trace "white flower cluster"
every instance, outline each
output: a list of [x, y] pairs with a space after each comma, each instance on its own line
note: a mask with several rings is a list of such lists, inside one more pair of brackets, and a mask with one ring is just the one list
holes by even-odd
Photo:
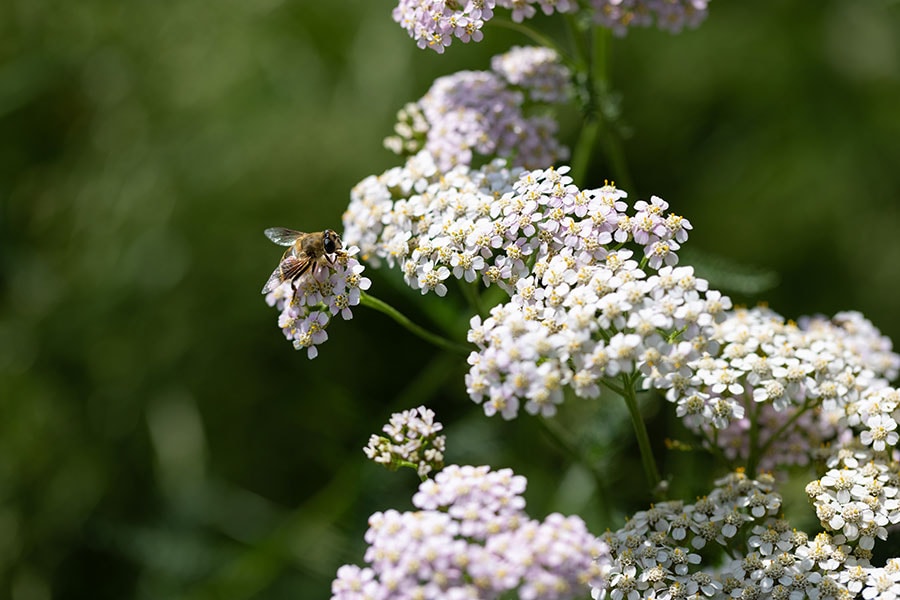
[[[468, 394], [490, 415], [498, 413], [508, 419], [515, 417], [523, 401], [526, 412], [551, 416], [563, 398], [563, 386], [570, 384], [576, 396], [590, 398], [599, 396], [601, 384], [618, 377], [631, 378], [638, 372], [647, 374], [685, 363], [706, 349], [708, 337], [717, 318], [731, 305], [728, 298], [707, 289], [706, 281], [694, 276], [693, 268], [665, 266], [649, 277], [633, 258], [630, 250], [609, 250], [602, 261], [593, 260], [590, 253], [567, 247], [550, 257], [537, 260], [533, 275], [519, 281], [511, 302], [493, 308], [488, 319], [473, 318], [468, 339], [480, 349], [469, 356], [470, 371], [466, 378]], [[620, 382], [622, 387], [631, 387], [632, 381]]]
[[409, 286], [444, 296], [449, 275], [470, 282], [480, 279], [487, 287], [495, 283], [511, 295], [511, 302], [493, 307], [489, 319], [473, 318], [468, 339], [480, 349], [469, 357], [468, 393], [490, 413], [513, 418], [523, 403], [529, 412], [552, 415], [567, 383], [582, 397], [597, 397], [600, 379], [641, 370], [658, 379], [684, 368], [685, 362], [700, 357], [717, 319], [731, 306], [728, 298], [713, 290], [688, 267], [675, 267], [677, 252], [692, 226], [685, 218], [667, 212], [668, 204], [660, 198], [636, 202], [630, 215], [625, 192], [611, 185], [582, 191], [572, 184], [567, 167], [527, 172], [508, 170], [498, 161], [475, 171], [460, 167], [442, 175], [426, 153], [422, 153], [410, 159], [405, 166], [365, 180], [354, 188], [344, 222], [346, 239], [360, 246], [365, 259], [399, 265]]
[[851, 542], [858, 540], [859, 548], [868, 552], [874, 547], [875, 539], [887, 539], [887, 528], [900, 522], [900, 454], [895, 450], [898, 440], [897, 421], [900, 416], [900, 390], [888, 387], [876, 387], [864, 391], [858, 400], [849, 403], [844, 407], [845, 415], [838, 423], [841, 434], [826, 463], [829, 469], [824, 476], [807, 484], [806, 491], [822, 525], [828, 531], [839, 533]]
[[434, 470], [440, 470], [443, 466], [446, 437], [438, 433], [443, 430], [443, 425], [435, 420], [435, 413], [423, 405], [417, 408], [392, 414], [389, 423], [384, 425], [383, 430], [388, 437], [372, 435], [364, 451], [368, 458], [389, 468], [395, 469], [401, 466], [413, 466], [420, 477], [426, 477]]
[[399, 113], [394, 136], [385, 139], [385, 147], [399, 154], [412, 154], [423, 148], [432, 154], [440, 170], [446, 171], [459, 164], [470, 165], [473, 161], [473, 154], [507, 159], [513, 164], [530, 168], [551, 164], [568, 157], [568, 150], [556, 140], [558, 125], [554, 119], [543, 113], [535, 113], [535, 109], [566, 102], [570, 96], [570, 73], [553, 50], [540, 47], [515, 47], [508, 52], [492, 58], [492, 71], [463, 71], [436, 79], [426, 94], [415, 104], [405, 106]]
[[494, 600], [513, 592], [521, 599], [563, 600], [584, 596], [590, 586], [601, 586], [609, 561], [606, 545], [588, 532], [581, 518], [552, 514], [542, 521], [529, 518], [525, 511], [522, 495], [527, 480], [507, 469], [492, 472], [489, 468], [451, 465], [421, 485], [412, 500], [418, 511], [401, 513], [393, 510], [372, 514], [365, 538], [369, 546], [364, 557], [369, 567], [346, 565], [340, 568], [332, 585], [332, 600], [384, 600], [405, 599]]
[[[634, 515], [622, 529], [602, 536], [610, 548], [614, 561], [607, 585], [594, 590], [594, 598], [636, 599], [728, 598], [781, 599], [796, 598], [835, 599], [847, 597], [847, 590], [834, 572], [838, 564], [848, 560], [847, 556], [834, 558], [847, 548], [825, 534], [810, 542], [805, 534], [791, 529], [785, 521], [773, 518], [781, 508], [781, 497], [773, 491], [773, 480], [769, 475], [753, 481], [739, 471], [717, 481], [715, 490], [691, 506], [675, 501], [663, 502]], [[717, 568], [704, 570], [699, 550], [712, 546], [731, 547], [737, 539], [746, 539], [747, 554], [736, 558], [729, 557]]]
[[[807, 464], [822, 443], [836, 436], [836, 426], [848, 404], [857, 402], [864, 390], [878, 389], [897, 375], [900, 357], [891, 351], [890, 341], [858, 313], [840, 313], [830, 320], [821, 317], [802, 320], [800, 325], [788, 321], [768, 308], [737, 309], [713, 328], [710, 349], [699, 357], [673, 364], [665, 357], [659, 368], [644, 379], [643, 386], [664, 390], [667, 399], [677, 405], [676, 411], [688, 426], [716, 442], [728, 459], [747, 459], [751, 451], [751, 413], [757, 425], [756, 447], [766, 449], [759, 465], [765, 470], [788, 464]], [[872, 440], [896, 442], [897, 436], [881, 429], [891, 426], [883, 414], [866, 414], [866, 422], [871, 421]]]
[[284, 281], [265, 296], [266, 302], [280, 311], [278, 324], [287, 339], [292, 341], [296, 350], [306, 348], [309, 360], [319, 355], [317, 347], [328, 339], [326, 330], [333, 316], [340, 314], [345, 321], [352, 318], [352, 307], [360, 304], [360, 291], [370, 288], [371, 280], [361, 275], [365, 267], [354, 258], [359, 249], [351, 246], [335, 253], [334, 264], [311, 269], [294, 281]]
[[[781, 520], [760, 518], [777, 514], [782, 499], [772, 491], [773, 476], [765, 475], [753, 483], [740, 472], [718, 482], [714, 493], [687, 508], [676, 502], [664, 502], [635, 515], [624, 528], [605, 537], [615, 560], [608, 585], [594, 596], [615, 599], [708, 597], [769, 599], [810, 598], [815, 600], [861, 598], [866, 600], [900, 597], [900, 558], [889, 559], [883, 567], [871, 565], [876, 540], [887, 540], [889, 529], [900, 523], [900, 458], [895, 431], [900, 413], [900, 392], [870, 375], [856, 375], [856, 379], [870, 378], [870, 386], [852, 386], [857, 392], [844, 394], [848, 400], [830, 412], [836, 440], [826, 460], [827, 472], [806, 486], [806, 492], [825, 531], [810, 539]], [[818, 335], [851, 336], [842, 346], [878, 350], [856, 354], [856, 359], [869, 366], [888, 365], [892, 375], [896, 362], [883, 354], [891, 351], [879, 334], [856, 314], [843, 314], [829, 321], [819, 318], [806, 321], [804, 332], [816, 331]], [[691, 554], [691, 548], [704, 548], [712, 539], [731, 550], [730, 559], [706, 571], [699, 556]], [[815, 369], [806, 374], [805, 385], [812, 387], [817, 384]], [[848, 357], [828, 359], [840, 363], [835, 370], [843, 371]], [[730, 541], [746, 539], [745, 551]], [[832, 402], [815, 396], [815, 402]]]
[[[517, 263], [508, 256], [527, 241], [511, 224], [504, 230], [499, 218], [504, 206], [514, 194], [512, 186], [521, 171], [507, 169], [502, 161], [496, 161], [477, 170], [459, 167], [445, 173], [440, 172], [429, 153], [423, 151], [407, 160], [405, 166], [392, 169], [379, 176], [369, 176], [351, 190], [351, 201], [343, 217], [345, 240], [360, 247], [363, 260], [377, 266], [384, 260], [390, 267], [399, 266], [408, 285], [425, 293], [432, 291], [442, 296], [448, 291], [444, 282], [451, 274], [470, 283], [480, 277], [485, 284], [504, 283], [509, 289]], [[521, 252], [531, 252], [529, 246]]]

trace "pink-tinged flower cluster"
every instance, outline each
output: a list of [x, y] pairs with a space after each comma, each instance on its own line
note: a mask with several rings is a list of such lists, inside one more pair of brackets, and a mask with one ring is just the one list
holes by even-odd
[[845, 429], [841, 420], [847, 407], [852, 405], [858, 418], [865, 413], [862, 425], [870, 430], [863, 437], [864, 443], [895, 445], [898, 437], [882, 412], [866, 413], [858, 401], [866, 390], [879, 389], [896, 376], [900, 367], [900, 356], [891, 351], [891, 342], [858, 313], [840, 313], [832, 319], [818, 317], [801, 320], [799, 325], [788, 321], [768, 308], [735, 310], [713, 328], [711, 349], [696, 358], [667, 365], [645, 379], [644, 386], [663, 390], [687, 425], [709, 440], [713, 439], [729, 459], [747, 460], [751, 451], [751, 413], [757, 425], [756, 451], [764, 449], [759, 465], [764, 469], [773, 469], [779, 465], [806, 464], [818, 454], [821, 445]]
[[327, 328], [333, 317], [339, 313], [344, 320], [352, 319], [352, 307], [359, 304], [361, 291], [370, 288], [371, 281], [362, 275], [364, 268], [354, 256], [359, 249], [351, 246], [334, 254], [334, 264], [312, 269], [292, 282], [287, 280], [267, 294], [265, 298], [267, 303], [280, 311], [278, 325], [297, 350], [306, 348], [308, 358], [313, 360], [318, 354], [318, 346], [328, 339]]
[[433, 471], [443, 469], [443, 465], [446, 437], [438, 433], [443, 430], [443, 425], [435, 420], [435, 413], [423, 405], [417, 408], [392, 414], [389, 423], [382, 428], [387, 437], [372, 434], [364, 451], [368, 458], [391, 469], [395, 469], [401, 466], [409, 466], [415, 468], [420, 477], [426, 477]]
[[372, 514], [365, 538], [368, 546], [365, 556], [366, 568], [349, 565], [340, 568], [332, 585], [332, 600], [377, 600], [410, 599], [492, 600], [514, 592], [518, 598], [557, 600], [583, 597], [591, 586], [602, 586], [609, 559], [606, 545], [588, 532], [581, 518], [552, 514], [542, 521], [529, 518], [524, 509], [525, 478], [507, 469], [492, 472], [489, 468], [451, 465], [421, 485], [412, 502], [419, 510], [403, 513], [393, 510]]
[[415, 104], [406, 106], [399, 112], [395, 135], [384, 140], [386, 147], [400, 154], [412, 154], [423, 148], [432, 154], [440, 170], [447, 171], [458, 164], [468, 165], [473, 162], [473, 155], [506, 158], [513, 164], [530, 168], [548, 165], [568, 157], [568, 150], [556, 140], [558, 125], [546, 112], [547, 104], [565, 103], [570, 97], [570, 73], [553, 50], [537, 47], [517, 47], [504, 54], [492, 58], [492, 71], [463, 71], [437, 79], [427, 93]]
[[591, 14], [595, 23], [613, 30], [616, 35], [622, 36], [626, 34], [629, 27], [647, 27], [655, 25], [661, 30], [677, 33], [686, 27], [691, 28], [698, 26], [706, 17], [709, 0], [590, 0]]
[[604, 27], [611, 29], [618, 35], [625, 35], [630, 27], [640, 26], [645, 27], [656, 25], [661, 30], [677, 33], [686, 27], [696, 27], [706, 18], [709, 0], [589, 0], [580, 7], [576, 0], [400, 0], [392, 14], [394, 21], [401, 25], [422, 49], [428, 48], [442, 54], [455, 38], [465, 42], [483, 40], [483, 25], [494, 17], [494, 8], [511, 10], [510, 18], [518, 23], [535, 16], [539, 11], [546, 15], [557, 13], [573, 13], [581, 11], [581, 15]]
[[[823, 534], [812, 541], [803, 533], [791, 528], [786, 521], [774, 518], [781, 509], [781, 497], [773, 491], [773, 479], [767, 475], [753, 481], [740, 471], [716, 481], [716, 489], [690, 506], [676, 500], [661, 503], [634, 515], [621, 530], [604, 535], [614, 559], [607, 585], [595, 590], [594, 598], [628, 599], [735, 598], [781, 599], [796, 598], [836, 599], [849, 597], [847, 587], [841, 580], [841, 569], [848, 563], [856, 565], [842, 539]], [[746, 542], [743, 556], [730, 553], [716, 568], [704, 564], [698, 551], [711, 547], [734, 548], [738, 539]]]
[[454, 38], [466, 42], [473, 41], [477, 42], [483, 39], [482, 27], [494, 16], [494, 8], [510, 9], [512, 21], [520, 22], [535, 15], [538, 8], [545, 14], [573, 12], [579, 7], [575, 0], [401, 0], [393, 11], [393, 19], [404, 28], [416, 42], [419, 48], [429, 48], [439, 53], [443, 53], [446, 47], [450, 46]]

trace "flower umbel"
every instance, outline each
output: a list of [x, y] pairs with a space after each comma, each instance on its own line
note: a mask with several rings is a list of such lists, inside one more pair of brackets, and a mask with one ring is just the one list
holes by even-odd
[[446, 437], [438, 434], [443, 428], [442, 424], [436, 421], [434, 412], [424, 406], [417, 408], [393, 414], [383, 429], [387, 436], [372, 435], [364, 451], [367, 457], [393, 470], [403, 466], [414, 467], [421, 478], [425, 478], [433, 471], [440, 470], [443, 466]]
[[404, 28], [421, 49], [428, 48], [442, 54], [455, 38], [465, 42], [483, 40], [483, 26], [495, 16], [494, 8], [510, 9], [510, 20], [520, 23], [535, 16], [539, 9], [544, 14], [581, 12], [583, 16], [598, 25], [611, 29], [618, 35], [625, 35], [630, 27], [655, 25], [660, 29], [676, 33], [685, 27], [695, 27], [705, 19], [709, 0], [591, 0], [580, 5], [576, 0], [400, 0], [393, 12], [393, 19]]
[[582, 397], [597, 397], [601, 379], [639, 371], [656, 378], [702, 355], [715, 324], [731, 306], [728, 298], [713, 290], [688, 267], [677, 267], [677, 249], [687, 240], [690, 221], [667, 211], [669, 205], [659, 197], [636, 202], [630, 212], [625, 192], [609, 184], [597, 189], [578, 189], [565, 167], [527, 172], [508, 168], [499, 160], [476, 170], [461, 166], [443, 174], [426, 151], [410, 158], [405, 166], [365, 180], [354, 188], [344, 222], [348, 240], [360, 246], [369, 262], [399, 266], [409, 287], [444, 295], [448, 276], [504, 289], [511, 297], [509, 302], [492, 307], [488, 317], [474, 316], [468, 338], [479, 348], [468, 357], [471, 368], [466, 381], [471, 398], [484, 406], [485, 413], [514, 417], [522, 405], [531, 414], [553, 415], [568, 384]]
[[[724, 600], [730, 598], [801, 598], [834, 599], [850, 597], [842, 584], [837, 555], [846, 560], [848, 550], [841, 537], [819, 536], [811, 543], [805, 533], [793, 530], [785, 520], [774, 518], [781, 506], [781, 498], [773, 489], [774, 480], [768, 475], [754, 481], [739, 471], [717, 481], [715, 489], [707, 496], [690, 505], [677, 501], [658, 503], [648, 510], [636, 513], [621, 530], [604, 535], [614, 558], [607, 586], [594, 589], [594, 598], [637, 599], [713, 598]], [[742, 556], [729, 556], [717, 567], [704, 566], [700, 552], [703, 548], [721, 546], [727, 548], [746, 538], [747, 552]]]
[[538, 110], [548, 105], [565, 103], [570, 97], [570, 73], [554, 50], [537, 47], [515, 47], [507, 53], [493, 57], [491, 71], [463, 71], [437, 79], [422, 99], [399, 110], [394, 136], [385, 139], [385, 147], [400, 154], [410, 155], [423, 148], [429, 151], [440, 169], [446, 171], [459, 164], [471, 165], [474, 155], [507, 158], [512, 164], [534, 169], [568, 157], [568, 150], [556, 140], [557, 124], [552, 117]]
[[317, 346], [328, 340], [327, 328], [333, 317], [339, 313], [344, 321], [352, 318], [352, 307], [359, 304], [361, 291], [369, 288], [372, 282], [362, 275], [365, 268], [354, 256], [358, 251], [357, 247], [351, 246], [345, 249], [338, 249], [333, 254], [335, 260], [317, 264], [295, 279], [286, 279], [266, 294], [266, 302], [280, 311], [278, 324], [287, 339], [291, 341], [297, 350], [306, 348], [308, 358], [313, 360], [318, 354]]
[[451, 465], [420, 486], [412, 501], [419, 510], [403, 513], [393, 510], [372, 514], [365, 538], [369, 546], [365, 554], [368, 567], [345, 566], [340, 568], [332, 585], [332, 600], [408, 598], [489, 599], [513, 592], [519, 597], [562, 600], [583, 597], [591, 586], [602, 586], [609, 559], [606, 545], [587, 531], [580, 517], [565, 517], [555, 512], [542, 521], [530, 518], [524, 510], [525, 502], [521, 495], [527, 481], [507, 468], [492, 472], [488, 466], [475, 467]]

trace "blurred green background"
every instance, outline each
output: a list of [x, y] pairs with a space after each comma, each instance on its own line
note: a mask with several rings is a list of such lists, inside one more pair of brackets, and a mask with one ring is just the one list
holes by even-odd
[[[508, 30], [489, 28], [482, 44], [454, 44], [443, 57], [420, 50], [390, 18], [390, 0], [101, 1], [3, 0], [0, 14], [0, 597], [27, 600], [54, 598], [325, 598], [338, 565], [361, 561], [366, 518], [376, 510], [409, 507], [415, 474], [383, 472], [364, 460], [361, 448], [393, 411], [427, 403], [447, 426], [451, 461], [512, 467], [529, 477], [528, 505], [535, 516], [554, 510], [582, 513], [597, 534], [648, 499], [619, 404], [567, 407], [569, 420], [597, 423], [586, 430], [603, 476], [592, 482], [531, 419], [489, 420], [465, 397], [463, 361], [437, 353], [377, 314], [358, 309], [352, 323], [334, 322], [319, 358], [310, 362], [283, 339], [259, 291], [282, 252], [261, 235], [264, 227], [337, 228], [352, 185], [399, 162], [380, 146], [402, 104], [421, 97], [435, 77], [463, 69], [486, 69], [491, 56], [528, 40]], [[632, 132], [625, 145], [638, 198], [658, 194], [695, 224], [688, 257], [743, 304], [764, 300], [787, 317], [858, 308], [894, 339], [900, 339], [900, 2], [883, 0], [715, 2], [702, 28], [677, 36], [644, 29], [614, 43], [613, 81]], [[371, 273], [375, 292], [426, 324], [432, 311], [453, 312], [455, 305], [403, 291], [393, 273]], [[649, 405], [658, 444], [670, 432], [668, 412]], [[611, 175], [601, 153], [591, 168], [595, 185]], [[618, 490], [609, 502], [596, 500], [602, 487]], [[535, 24], [554, 30], [559, 21], [545, 18]]]

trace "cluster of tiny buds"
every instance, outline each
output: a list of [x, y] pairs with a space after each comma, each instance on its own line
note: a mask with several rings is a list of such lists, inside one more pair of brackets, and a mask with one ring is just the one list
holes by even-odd
[[582, 12], [583, 16], [598, 25], [612, 29], [618, 35], [624, 35], [630, 27], [655, 25], [660, 29], [676, 33], [686, 27], [695, 27], [706, 18], [708, 0], [591, 0], [581, 3], [574, 0], [400, 0], [393, 12], [393, 19], [404, 28], [421, 49], [428, 48], [442, 54], [455, 38], [463, 42], [483, 40], [483, 25], [494, 17], [494, 8], [510, 9], [510, 19], [518, 23], [535, 16], [539, 10], [544, 14]]
[[408, 466], [415, 469], [420, 477], [424, 479], [434, 471], [439, 471], [443, 466], [446, 439], [444, 435], [438, 435], [443, 429], [443, 425], [435, 419], [435, 413], [424, 406], [393, 414], [382, 430], [387, 436], [372, 435], [364, 451], [368, 458], [393, 470], [403, 466]]
[[546, 114], [531, 114], [534, 105], [559, 104], [569, 100], [570, 74], [555, 51], [540, 47], [515, 47], [506, 53], [493, 57], [491, 71], [463, 71], [437, 79], [425, 95], [415, 103], [406, 105], [399, 113], [394, 135], [385, 140], [385, 146], [399, 154], [410, 155], [424, 148], [431, 154], [440, 170], [447, 171], [458, 164], [471, 165], [474, 155], [505, 158], [515, 165], [533, 168], [553, 163], [568, 157], [568, 150], [556, 140], [557, 123]]
[[266, 303], [279, 309], [278, 325], [297, 350], [306, 349], [308, 358], [313, 360], [318, 354], [318, 346], [328, 339], [327, 328], [333, 317], [339, 314], [345, 321], [353, 318], [351, 307], [359, 304], [362, 291], [370, 287], [371, 281], [362, 275], [365, 268], [354, 256], [359, 249], [352, 246], [334, 253], [334, 261], [326, 265], [318, 264], [296, 279], [284, 281], [265, 295]]
[[565, 600], [585, 596], [590, 586], [602, 587], [610, 557], [605, 544], [589, 532], [581, 518], [552, 514], [542, 521], [530, 518], [524, 510], [525, 479], [508, 469], [492, 471], [486, 466], [477, 467], [450, 465], [420, 486], [412, 501], [419, 510], [403, 513], [393, 510], [372, 514], [365, 539], [369, 546], [365, 554], [366, 568], [348, 564], [340, 568], [332, 585], [332, 600], [448, 599], [453, 600], [492, 600], [513, 595], [523, 599]]

